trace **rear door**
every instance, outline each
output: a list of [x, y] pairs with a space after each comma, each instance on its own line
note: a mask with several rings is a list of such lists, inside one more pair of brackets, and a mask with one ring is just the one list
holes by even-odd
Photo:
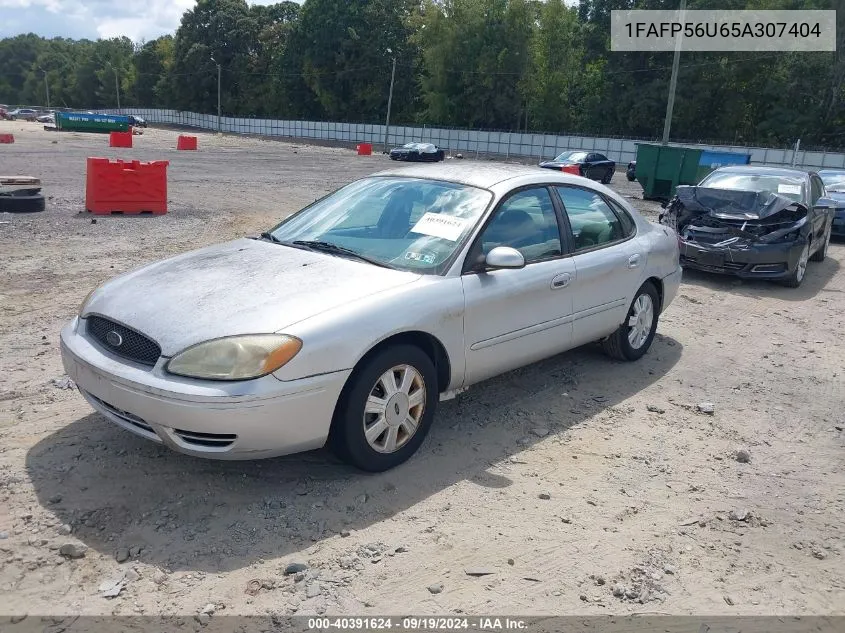
[[578, 292], [573, 292], [573, 344], [578, 345], [599, 339], [613, 332], [624, 321], [634, 294], [643, 282], [648, 251], [646, 241], [636, 236], [636, 224], [624, 209], [595, 191], [583, 187], [563, 185], [554, 187], [565, 211], [564, 216], [573, 246], [572, 254], [578, 283]]

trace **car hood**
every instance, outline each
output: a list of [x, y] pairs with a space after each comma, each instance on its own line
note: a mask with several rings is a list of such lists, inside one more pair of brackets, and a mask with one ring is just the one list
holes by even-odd
[[577, 163], [569, 161], [562, 161], [564, 162], [556, 161], [544, 161], [538, 164], [541, 167], [562, 167], [567, 166], [578, 165], [581, 163]]
[[92, 294], [85, 308], [85, 315], [98, 314], [124, 324], [155, 340], [161, 346], [163, 356], [171, 356], [194, 344], [219, 337], [243, 334], [276, 332], [317, 314], [417, 280], [421, 275], [378, 267], [370, 264], [327, 254], [292, 248], [260, 240], [240, 239], [191, 252], [145, 266], [109, 281]]
[[833, 191], [832, 192], [828, 192], [826, 197], [836, 202], [838, 208], [845, 206], [845, 192]]
[[708, 213], [716, 218], [742, 220], [762, 220], [787, 210], [808, 212], [804, 205], [790, 198], [773, 193], [760, 191], [729, 190], [695, 186], [678, 186], [676, 192], [677, 200], [690, 212]]

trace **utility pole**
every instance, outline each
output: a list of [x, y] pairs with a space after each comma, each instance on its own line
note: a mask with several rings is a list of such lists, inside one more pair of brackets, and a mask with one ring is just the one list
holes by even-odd
[[[681, 32], [677, 37], [673, 60], [665, 120], [662, 141], [663, 146], [668, 144], [674, 105], [681, 48], [683, 33]], [[680, 0], [680, 16], [679, 21], [683, 22], [685, 15], [687, 0]]]
[[210, 60], [217, 65], [217, 133], [222, 135], [221, 117], [222, 109], [221, 105], [222, 83], [222, 65], [218, 63], [213, 54], [210, 58]]
[[120, 110], [120, 103], [119, 82], [117, 69], [109, 62], [106, 62], [107, 67], [113, 70], [115, 78], [115, 86], [117, 103], [117, 107], [118, 113]]
[[[393, 56], [392, 64], [392, 68], [388, 102], [385, 128], [384, 151], [386, 154], [388, 150], [388, 140], [390, 124], [390, 119], [393, 93], [396, 67], [396, 58]], [[392, 53], [392, 52], [389, 48], [387, 52]]]
[[42, 68], [38, 69], [43, 73], [44, 77], [45, 90], [46, 96], [46, 104], [48, 111], [50, 108], [50, 99], [49, 86], [47, 76], [47, 71]]
[[221, 104], [222, 86], [222, 68], [221, 64], [217, 64], [218, 76], [217, 111], [217, 130], [218, 134], [222, 134], [221, 116], [222, 108]]
[[117, 108], [119, 113], [121, 108], [120, 104], [120, 100], [119, 81], [117, 69], [113, 67], [115, 78], [115, 84], [117, 103]]

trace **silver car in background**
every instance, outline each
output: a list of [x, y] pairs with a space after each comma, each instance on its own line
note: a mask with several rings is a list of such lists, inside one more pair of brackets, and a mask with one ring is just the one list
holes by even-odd
[[352, 183], [299, 211], [259, 238], [244, 238], [177, 256], [121, 275], [92, 292], [60, 336], [64, 367], [93, 408], [124, 429], [183, 453], [219, 459], [255, 459], [330, 446], [348, 462], [371, 472], [399, 465], [416, 451], [431, 426], [437, 403], [485, 379], [593, 341], [600, 341], [612, 358], [634, 361], [651, 346], [660, 314], [676, 295], [681, 279], [678, 238], [672, 230], [646, 221], [621, 196], [591, 180], [539, 168], [480, 164], [396, 168]]

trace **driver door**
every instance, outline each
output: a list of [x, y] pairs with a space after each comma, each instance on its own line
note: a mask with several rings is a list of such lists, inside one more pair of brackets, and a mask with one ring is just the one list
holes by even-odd
[[[571, 293], [576, 274], [574, 262], [566, 253], [560, 227], [560, 213], [547, 187], [534, 186], [514, 192], [499, 205], [469, 251], [462, 278], [465, 302], [464, 333], [466, 356], [466, 384], [471, 384], [563, 351], [571, 347], [573, 302]], [[525, 268], [489, 270], [477, 263], [495, 246], [510, 246], [522, 252], [526, 262]]]

